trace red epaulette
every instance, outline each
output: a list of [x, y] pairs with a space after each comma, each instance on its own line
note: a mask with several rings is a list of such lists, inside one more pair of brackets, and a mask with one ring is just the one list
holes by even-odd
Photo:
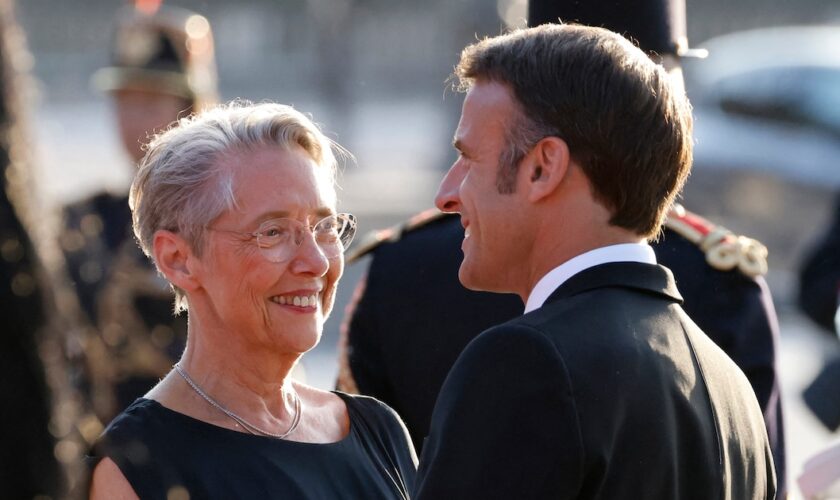
[[737, 269], [744, 274], [751, 277], [760, 276], [766, 274], [768, 268], [767, 263], [768, 250], [763, 244], [754, 239], [739, 235], [696, 214], [686, 210], [680, 205], [676, 204], [667, 217], [663, 226], [679, 234], [698, 246], [705, 254], [707, 263], [715, 269], [726, 271]]
[[419, 213], [413, 216], [406, 221], [386, 229], [374, 230], [364, 236], [358, 245], [348, 252], [345, 259], [347, 264], [352, 264], [374, 250], [380, 245], [387, 242], [395, 242], [400, 240], [404, 234], [422, 227], [430, 223], [441, 219], [447, 215], [435, 208], [432, 208]]

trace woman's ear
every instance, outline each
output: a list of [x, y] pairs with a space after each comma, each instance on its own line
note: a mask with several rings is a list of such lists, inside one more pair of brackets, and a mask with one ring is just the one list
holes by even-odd
[[537, 202], [547, 197], [556, 191], [569, 171], [571, 159], [568, 146], [565, 141], [557, 137], [549, 136], [539, 141], [528, 155], [529, 160], [522, 165], [527, 167], [528, 180], [527, 185], [528, 199], [532, 202]]
[[199, 284], [194, 267], [197, 260], [189, 244], [178, 234], [165, 230], [157, 230], [153, 237], [153, 250], [154, 258], [158, 268], [172, 284], [186, 291], [191, 291], [198, 288]]

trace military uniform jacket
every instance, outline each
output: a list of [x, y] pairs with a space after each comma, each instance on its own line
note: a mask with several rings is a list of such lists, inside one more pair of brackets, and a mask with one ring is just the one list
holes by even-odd
[[64, 230], [60, 238], [69, 275], [75, 287], [86, 325], [81, 343], [84, 347], [83, 359], [77, 362], [83, 366], [79, 385], [99, 419], [105, 423], [150, 389], [168, 372], [183, 350], [186, 338], [186, 317], [173, 314], [173, 296], [169, 286], [138, 246], [131, 230], [131, 214], [126, 196], [101, 193], [64, 208]]
[[741, 371], [684, 313], [671, 273], [662, 266], [636, 263], [609, 263], [583, 270], [558, 288], [542, 308], [486, 331], [469, 344], [446, 379], [433, 413], [431, 431], [422, 452], [415, 498], [512, 499], [773, 499], [776, 491], [772, 458], [761, 413], [751, 388]]

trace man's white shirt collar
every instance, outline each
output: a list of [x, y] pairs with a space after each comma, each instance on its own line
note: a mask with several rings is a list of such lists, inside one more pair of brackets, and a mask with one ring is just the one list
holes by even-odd
[[555, 268], [540, 279], [529, 295], [524, 312], [527, 313], [540, 308], [552, 293], [571, 277], [586, 269], [597, 265], [614, 262], [638, 262], [652, 264], [656, 264], [656, 256], [651, 246], [646, 243], [627, 243], [607, 246], [588, 251], [569, 260]]

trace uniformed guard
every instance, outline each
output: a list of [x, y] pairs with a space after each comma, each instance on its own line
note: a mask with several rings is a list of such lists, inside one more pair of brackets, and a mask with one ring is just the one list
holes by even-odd
[[98, 70], [92, 77], [92, 84], [99, 90], [116, 94], [122, 91], [133, 90], [154, 94], [158, 96], [172, 96], [184, 99], [194, 112], [217, 103], [217, 75], [214, 56], [214, 43], [210, 24], [204, 16], [181, 8], [160, 6], [150, 11], [139, 2], [137, 6], [122, 8], [116, 17], [110, 66]]
[[[87, 390], [97, 417], [104, 423], [149, 389], [168, 371], [183, 349], [186, 333], [186, 318], [174, 316], [171, 291], [139, 249], [132, 235], [127, 193], [99, 193], [65, 208], [64, 228], [60, 241], [70, 275], [88, 324], [83, 340]], [[200, 15], [186, 10], [138, 2], [137, 6], [124, 8], [117, 16], [111, 65], [96, 72], [92, 78], [92, 84], [112, 98], [124, 149], [135, 164], [142, 157], [144, 144], [148, 137], [182, 117], [216, 102], [216, 74], [212, 33], [208, 20]]]
[[[464, 233], [458, 217], [433, 210], [417, 216], [403, 226], [375, 233], [347, 258], [350, 263], [369, 253], [372, 257], [367, 275], [359, 286], [343, 323], [340, 344], [338, 389], [372, 395], [390, 404], [404, 419], [419, 452], [428, 430], [437, 394], [449, 370], [464, 347], [483, 330], [522, 314], [523, 304], [517, 296], [468, 291], [458, 282], [458, 270], [463, 257], [460, 248]], [[775, 461], [780, 492], [784, 492], [784, 447], [779, 383], [776, 370], [777, 318], [764, 275], [767, 270], [767, 250], [760, 242], [735, 234], [677, 206], [670, 213], [662, 238], [652, 244], [659, 262], [672, 270], [685, 301], [684, 310], [744, 371], [752, 385], [764, 414]], [[613, 1], [556, 2], [531, 2], [529, 14], [530, 26], [561, 20], [601, 26], [638, 40], [651, 56], [678, 68], [679, 57], [702, 56], [704, 52], [687, 48], [683, 0], [651, 0], [625, 3]]]

